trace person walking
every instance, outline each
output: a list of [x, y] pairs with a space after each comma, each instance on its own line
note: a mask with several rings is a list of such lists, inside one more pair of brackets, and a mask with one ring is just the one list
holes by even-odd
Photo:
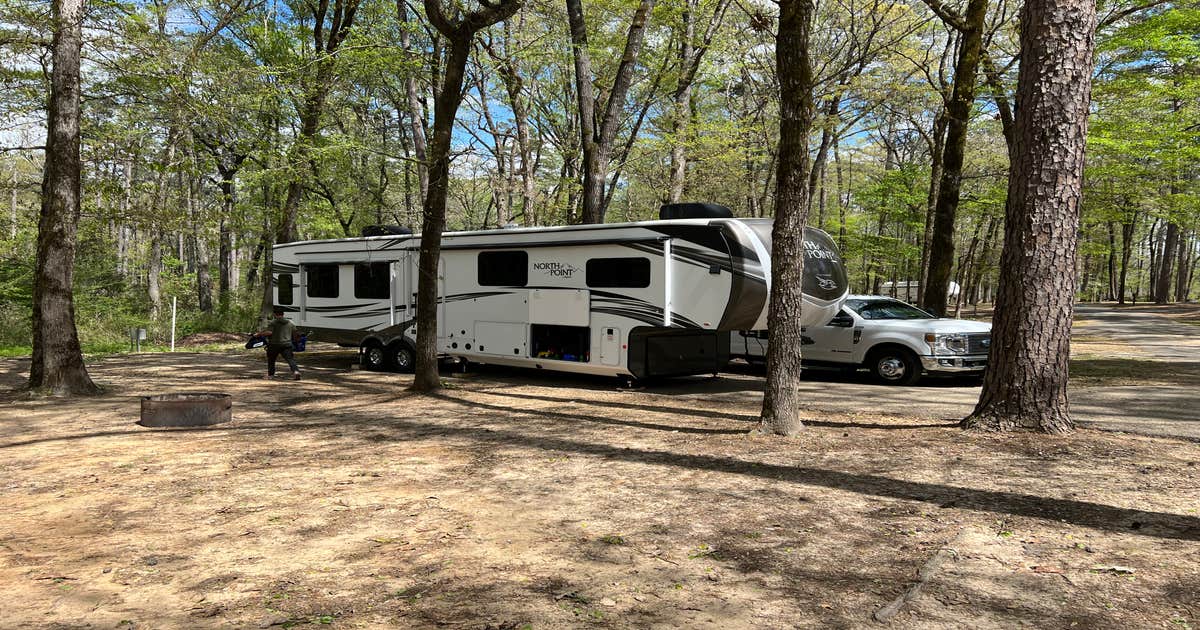
[[301, 376], [294, 357], [292, 342], [296, 327], [292, 321], [284, 317], [284, 312], [282, 308], [276, 306], [273, 311], [274, 317], [267, 329], [259, 332], [258, 336], [270, 336], [266, 347], [267, 357], [267, 372], [266, 379], [274, 378], [276, 369], [276, 359], [281, 356], [286, 360], [291, 370], [293, 380], [300, 380]]

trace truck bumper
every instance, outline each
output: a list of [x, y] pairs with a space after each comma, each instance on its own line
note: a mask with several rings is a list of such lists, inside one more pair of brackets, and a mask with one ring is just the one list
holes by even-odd
[[927, 373], [962, 373], [981, 372], [986, 368], [987, 360], [987, 355], [969, 355], [965, 356], [925, 356], [921, 357], [923, 367]]

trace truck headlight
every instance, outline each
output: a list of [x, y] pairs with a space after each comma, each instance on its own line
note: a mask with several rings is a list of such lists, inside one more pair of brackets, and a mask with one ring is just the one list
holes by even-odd
[[966, 336], [962, 334], [944, 334], [926, 333], [925, 340], [929, 345], [933, 355], [949, 354], [956, 355], [966, 354], [968, 350], [968, 341]]

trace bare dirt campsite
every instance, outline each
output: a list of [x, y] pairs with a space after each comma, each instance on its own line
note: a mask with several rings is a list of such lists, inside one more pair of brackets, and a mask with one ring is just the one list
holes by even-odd
[[[355, 353], [318, 347], [300, 355], [306, 379], [298, 383], [261, 379], [261, 354], [245, 351], [116, 356], [95, 361], [89, 369], [108, 390], [99, 398], [70, 400], [7, 398], [0, 416], [0, 626], [33, 628], [430, 627], [469, 628], [862, 627], [881, 613], [892, 627], [1189, 628], [1200, 624], [1200, 442], [1082, 428], [1068, 437], [963, 433], [946, 414], [865, 399], [856, 411], [814, 411], [807, 431], [798, 439], [750, 435], [761, 400], [762, 379], [749, 370], [620, 390], [609, 380], [486, 368], [445, 378], [449, 387], [434, 397], [407, 394], [410, 376], [350, 370]], [[234, 422], [200, 429], [151, 430], [136, 425], [139, 395], [196, 390], [227, 392], [234, 396]], [[0, 387], [17, 387], [26, 378], [27, 360], [0, 362]], [[910, 389], [913, 399], [936, 399], [972, 385], [953, 383]], [[836, 390], [844, 383], [817, 381], [813, 391]]]

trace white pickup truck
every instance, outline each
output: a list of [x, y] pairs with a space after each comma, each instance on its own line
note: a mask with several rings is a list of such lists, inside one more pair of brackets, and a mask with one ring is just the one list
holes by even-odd
[[[914, 306], [889, 297], [852, 295], [847, 298], [838, 314], [825, 325], [804, 328], [803, 357], [806, 364], [854, 369], [867, 368], [880, 381], [887, 384], [913, 384], [924, 374], [939, 375], [982, 373], [987, 363], [991, 335], [989, 323], [946, 318], [938, 318]], [[752, 362], [766, 360], [768, 330], [733, 332], [731, 340], [731, 356], [744, 358]]]

